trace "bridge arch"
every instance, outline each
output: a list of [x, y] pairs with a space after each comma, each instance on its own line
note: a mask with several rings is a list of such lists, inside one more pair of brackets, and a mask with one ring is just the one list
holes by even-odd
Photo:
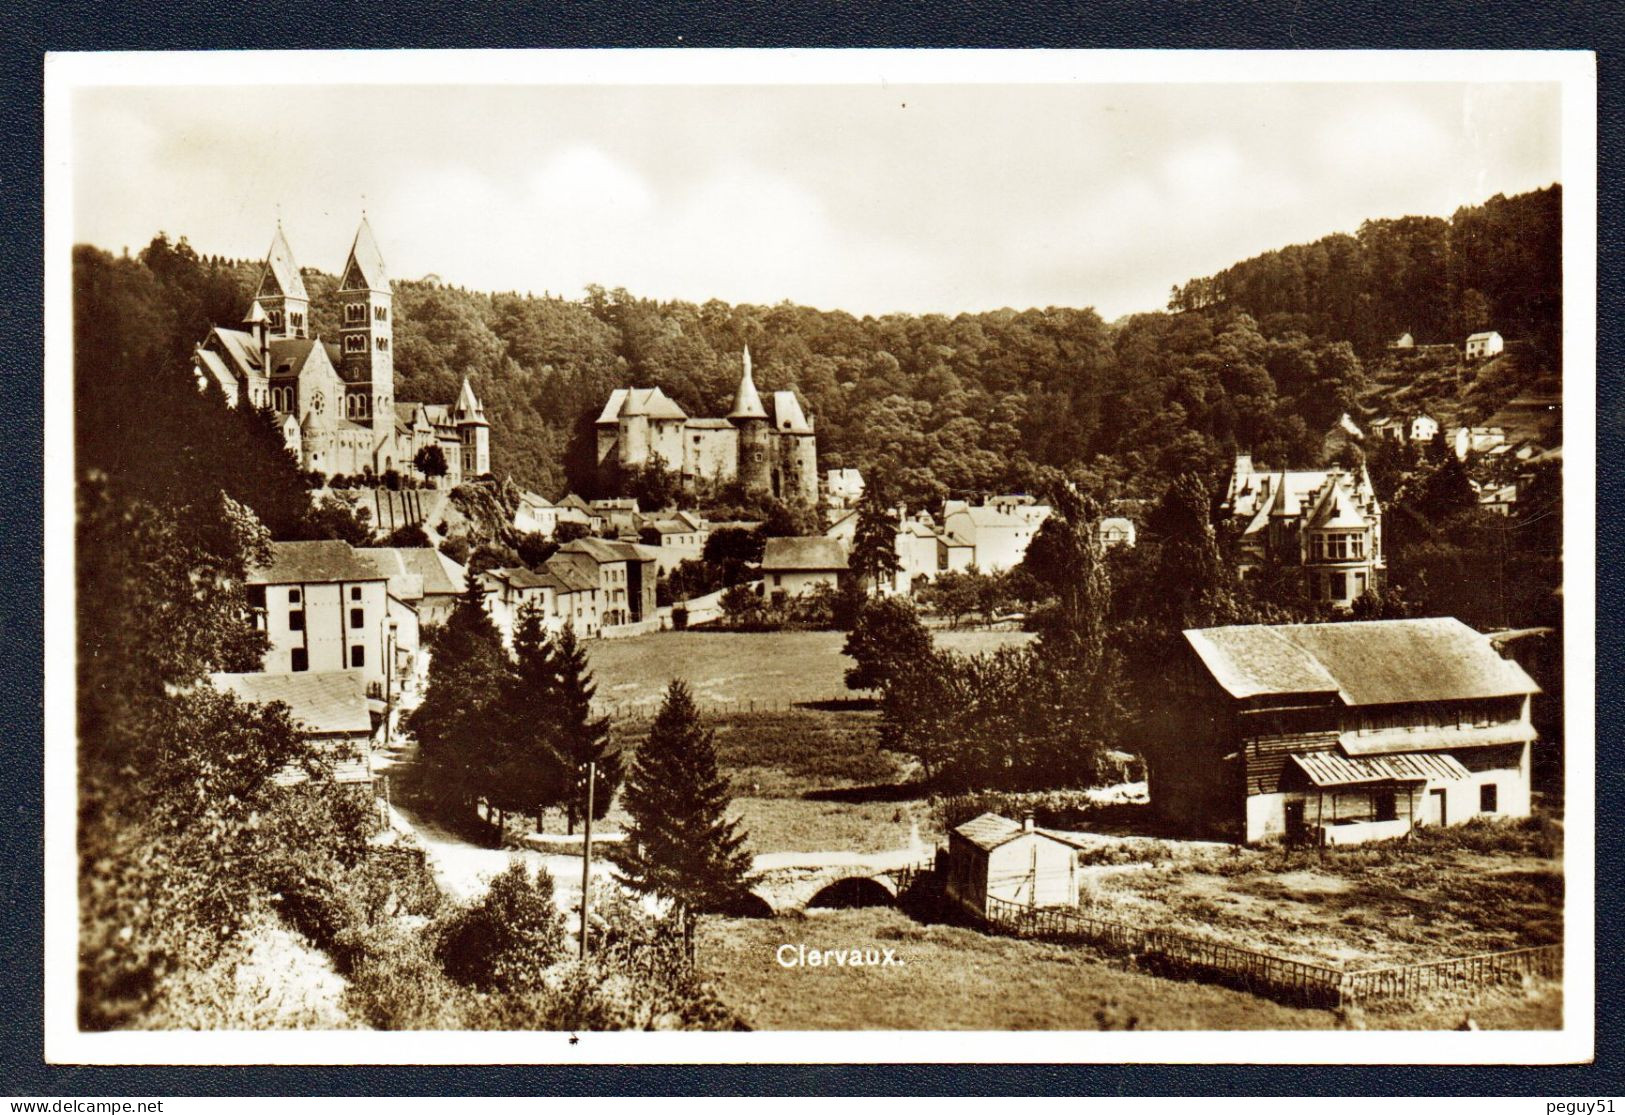
[[869, 876], [865, 875], [852, 875], [832, 881], [814, 893], [805, 904], [805, 909], [848, 908], [882, 906], [895, 906], [897, 902], [897, 890], [895, 881], [888, 875]]

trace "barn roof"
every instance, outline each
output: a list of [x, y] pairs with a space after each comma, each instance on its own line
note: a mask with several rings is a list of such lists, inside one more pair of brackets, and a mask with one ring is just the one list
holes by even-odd
[[1349, 757], [1334, 751], [1292, 754], [1291, 759], [1317, 787], [1327, 787], [1389, 782], [1408, 782], [1453, 781], [1468, 778], [1470, 773], [1450, 754], [1411, 753]]
[[364, 672], [359, 669], [278, 674], [251, 673], [245, 674], [218, 673], [210, 676], [215, 687], [249, 702], [265, 704], [281, 702], [289, 708], [291, 717], [302, 730], [309, 734], [371, 733], [372, 723], [366, 700]]
[[250, 584], [284, 584], [377, 581], [387, 580], [387, 576], [373, 563], [357, 553], [349, 544], [338, 540], [271, 542], [273, 558], [270, 566], [251, 569], [247, 579]]
[[1422, 619], [1309, 624], [1235, 626], [1187, 630], [1184, 636], [1215, 680], [1234, 698], [1289, 694], [1335, 694], [1346, 705], [1357, 706], [1524, 695], [1540, 691], [1520, 666], [1499, 656], [1487, 638], [1452, 617]]
[[848, 567], [847, 555], [840, 539], [817, 536], [799, 537], [775, 537], [766, 539], [761, 568], [765, 571], [818, 571], [843, 570]]

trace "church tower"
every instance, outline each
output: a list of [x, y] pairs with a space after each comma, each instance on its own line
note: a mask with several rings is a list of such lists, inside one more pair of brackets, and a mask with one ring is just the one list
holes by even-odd
[[268, 339], [304, 338], [309, 336], [308, 317], [309, 298], [298, 266], [279, 222], [267, 258], [255, 299], [263, 309], [266, 317], [266, 332]]
[[369, 423], [387, 439], [394, 435], [392, 324], [392, 298], [387, 271], [369, 225], [363, 215], [339, 284], [341, 358], [339, 372], [349, 386], [343, 416], [353, 421]]
[[727, 417], [739, 432], [738, 476], [747, 492], [765, 493], [770, 490], [771, 463], [769, 449], [769, 419], [753, 381], [751, 358], [747, 345], [743, 351], [743, 370], [733, 407]]

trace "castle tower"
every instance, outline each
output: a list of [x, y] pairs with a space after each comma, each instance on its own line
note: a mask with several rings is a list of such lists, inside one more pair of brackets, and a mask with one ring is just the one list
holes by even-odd
[[453, 410], [453, 418], [458, 430], [462, 456], [462, 475], [466, 478], [482, 476], [490, 472], [489, 439], [489, 425], [483, 413], [483, 408], [473, 391], [470, 383], [465, 375], [458, 399]]
[[255, 300], [264, 308], [268, 338], [273, 339], [303, 338], [308, 336], [308, 317], [309, 299], [301, 274], [279, 222], [267, 256]]
[[739, 479], [748, 492], [766, 492], [770, 490], [772, 464], [769, 449], [769, 420], [753, 380], [751, 358], [747, 345], [743, 351], [743, 372], [728, 419], [739, 431]]
[[340, 332], [341, 360], [339, 370], [345, 382], [359, 387], [351, 389], [356, 402], [346, 403], [345, 418], [370, 424], [387, 439], [394, 436], [392, 325], [392, 298], [388, 275], [368, 222], [363, 217], [346, 263], [338, 291], [341, 317]]

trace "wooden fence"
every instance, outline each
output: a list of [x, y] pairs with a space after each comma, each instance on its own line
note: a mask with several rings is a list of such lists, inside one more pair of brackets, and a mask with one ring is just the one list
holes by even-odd
[[1088, 942], [1111, 951], [1134, 954], [1168, 974], [1200, 978], [1292, 1004], [1326, 1008], [1387, 998], [1403, 999], [1434, 991], [1462, 992], [1520, 979], [1525, 973], [1556, 978], [1562, 971], [1562, 945], [1541, 946], [1409, 965], [1350, 971], [1294, 960], [1163, 929], [1149, 929], [1086, 915], [1070, 909], [1025, 907], [989, 896], [986, 921], [991, 928], [1019, 937]]
[[[823, 697], [791, 699], [777, 698], [722, 700], [696, 699], [696, 706], [702, 714], [711, 716], [749, 714], [782, 713], [809, 707], [852, 705], [873, 700], [868, 692], [843, 691]], [[594, 702], [594, 713], [619, 721], [638, 723], [654, 720], [664, 700], [657, 697], [639, 701], [603, 699]]]

